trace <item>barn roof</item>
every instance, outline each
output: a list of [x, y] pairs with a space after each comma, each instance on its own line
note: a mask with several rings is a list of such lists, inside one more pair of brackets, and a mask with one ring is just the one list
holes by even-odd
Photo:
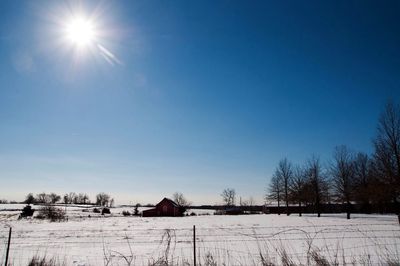
[[173, 205], [175, 207], [179, 207], [179, 205], [172, 200], [168, 198], [165, 197], [164, 199], [159, 202], [156, 206], [160, 205], [162, 202], [166, 201]]

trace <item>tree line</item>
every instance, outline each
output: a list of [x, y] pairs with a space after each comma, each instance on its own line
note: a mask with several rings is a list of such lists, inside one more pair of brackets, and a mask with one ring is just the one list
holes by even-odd
[[71, 204], [81, 204], [86, 205], [93, 204], [101, 206], [113, 207], [114, 203], [114, 199], [108, 194], [103, 192], [97, 194], [94, 202], [92, 203], [87, 193], [79, 193], [71, 192], [67, 193], [62, 196], [55, 193], [47, 193], [43, 192], [38, 194], [34, 197], [33, 193], [29, 193], [25, 198], [24, 203], [29, 204], [54, 204], [58, 203]]
[[329, 162], [323, 165], [318, 157], [313, 156], [302, 165], [295, 165], [286, 158], [282, 159], [278, 164], [270, 181], [266, 198], [277, 202], [279, 215], [281, 207], [289, 216], [290, 212], [289, 204], [296, 204], [300, 217], [303, 206], [312, 207], [320, 217], [322, 210], [322, 205], [329, 203], [340, 203], [344, 205], [349, 220], [354, 203], [359, 204], [361, 212], [370, 213], [371, 211], [394, 212], [399, 215], [400, 223], [400, 106], [389, 101], [380, 116], [377, 127], [377, 134], [373, 141], [374, 150], [372, 154], [368, 154], [361, 152], [354, 152], [344, 145], [335, 147], [332, 158]]

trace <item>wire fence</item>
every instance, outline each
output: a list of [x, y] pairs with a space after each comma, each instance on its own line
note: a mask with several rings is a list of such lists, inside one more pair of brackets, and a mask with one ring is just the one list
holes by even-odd
[[[172, 228], [94, 228], [83, 225], [77, 228], [65, 228], [62, 223], [56, 228], [14, 228], [11, 241], [10, 258], [12, 265], [24, 265], [35, 256], [44, 256], [61, 260], [70, 265], [149, 265], [163, 260], [168, 261], [172, 265], [192, 265], [195, 255], [199, 265], [212, 265], [212, 261], [218, 265], [224, 263], [228, 265], [260, 265], [266, 258], [273, 263], [280, 264], [283, 258], [289, 259], [294, 262], [307, 263], [315, 252], [328, 261], [340, 260], [350, 262], [366, 260], [370, 262], [375, 262], [391, 260], [400, 261], [400, 231], [398, 226], [389, 223], [309, 225], [295, 226], [231, 226], [227, 227], [213, 226], [197, 226], [195, 240], [193, 237], [194, 229], [190, 227]], [[4, 228], [0, 230], [0, 261], [4, 263], [9, 231]], [[194, 240], [197, 244], [194, 250]]]

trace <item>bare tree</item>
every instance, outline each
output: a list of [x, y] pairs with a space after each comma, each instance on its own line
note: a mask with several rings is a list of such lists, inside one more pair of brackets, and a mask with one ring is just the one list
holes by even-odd
[[103, 192], [96, 194], [96, 204], [102, 206], [107, 206], [109, 202], [111, 197], [107, 194]]
[[64, 203], [84, 204], [88, 204], [90, 202], [89, 200], [89, 196], [85, 193], [81, 193], [77, 194], [73, 192], [68, 193], [70, 194], [65, 194], [63, 200], [64, 198]]
[[54, 204], [61, 200], [61, 197], [55, 193], [51, 193], [48, 195], [50, 199], [50, 201], [53, 205]]
[[280, 215], [280, 202], [283, 194], [282, 191], [282, 187], [281, 185], [282, 181], [280, 176], [276, 175], [276, 172], [272, 177], [269, 184], [268, 191], [266, 196], [266, 200], [274, 200], [277, 202], [278, 206], [278, 215]]
[[35, 198], [32, 193], [30, 193], [26, 196], [25, 201], [26, 204], [31, 204], [35, 203]]
[[250, 196], [247, 202], [247, 203], [249, 207], [250, 212], [253, 212], [254, 210], [255, 201], [253, 197], [254, 196]]
[[77, 196], [75, 192], [71, 192], [67, 194], [67, 199], [69, 204], [75, 203], [74, 202], [77, 197]]
[[47, 196], [47, 194], [43, 192], [44, 193], [37, 194], [36, 198], [36, 202], [39, 203], [45, 204], [50, 203], [50, 198], [48, 194]]
[[186, 207], [190, 206], [190, 202], [184, 197], [183, 193], [179, 192], [175, 192], [172, 196], [173, 201], [179, 205], [181, 207]]
[[275, 175], [278, 176], [281, 181], [282, 188], [284, 201], [285, 201], [286, 209], [286, 214], [289, 215], [289, 188], [292, 181], [293, 175], [293, 169], [292, 164], [286, 159], [288, 158], [285, 158], [280, 161], [278, 166], [275, 172]]
[[229, 207], [234, 206], [235, 202], [236, 194], [235, 190], [231, 188], [227, 188], [226, 190], [225, 188], [221, 194], [221, 196], [225, 205]]
[[72, 199], [73, 204], [79, 204], [80, 203], [79, 196], [78, 194], [74, 194], [73, 198]]
[[313, 199], [314, 206], [316, 210], [319, 218], [321, 215], [321, 204], [327, 195], [328, 191], [328, 185], [325, 177], [323, 173], [321, 164], [319, 158], [313, 157], [307, 162], [307, 167], [306, 172], [308, 179], [309, 184], [310, 182], [310, 192]]
[[191, 204], [184, 196], [183, 193], [179, 192], [175, 192], [172, 196], [174, 202], [178, 205], [181, 212], [182, 213], [184, 213]]
[[346, 146], [339, 146], [335, 148], [334, 155], [334, 160], [330, 168], [330, 172], [332, 177], [333, 186], [337, 199], [345, 203], [346, 207], [347, 219], [350, 219], [351, 209], [351, 200], [353, 199], [355, 187], [355, 183], [354, 160], [352, 155], [348, 150]]
[[355, 200], [362, 204], [362, 211], [369, 213], [371, 212], [371, 204], [370, 204], [372, 192], [371, 167], [371, 162], [367, 154], [362, 153], [358, 153], [354, 159], [354, 167], [355, 189]]
[[253, 197], [254, 196], [251, 196], [247, 199], [242, 199], [242, 197], [240, 197], [240, 205], [244, 211], [248, 211], [253, 212], [254, 210], [255, 201]]
[[83, 204], [83, 200], [84, 194], [82, 193], [78, 193], [77, 197], [76, 198], [77, 203], [79, 204]]
[[306, 199], [306, 192], [307, 194], [306, 187], [307, 189], [306, 183], [307, 183], [305, 170], [298, 166], [294, 168], [292, 181], [290, 187], [290, 198], [293, 202], [297, 202], [298, 204], [299, 212], [299, 216], [302, 216], [302, 204]]
[[89, 197], [85, 192], [82, 196], [82, 203], [85, 204], [89, 204], [90, 202]]
[[69, 202], [69, 198], [68, 194], [64, 194], [63, 199], [64, 204], [68, 204]]
[[380, 179], [385, 184], [386, 190], [396, 207], [396, 211], [400, 220], [399, 195], [400, 197], [400, 106], [389, 101], [381, 115], [378, 124], [378, 133], [376, 138], [374, 141], [375, 151], [374, 156], [376, 169]]

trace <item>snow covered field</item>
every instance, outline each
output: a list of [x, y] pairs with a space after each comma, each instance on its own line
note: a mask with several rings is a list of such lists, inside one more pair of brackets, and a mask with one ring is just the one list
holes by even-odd
[[273, 215], [254, 215], [228, 216], [208, 215], [214, 211], [202, 210], [193, 210], [201, 216], [147, 218], [137, 217], [124, 217], [120, 214], [124, 209], [132, 212], [133, 208], [114, 208], [110, 217], [81, 211], [82, 207], [68, 207], [69, 222], [50, 222], [33, 219], [17, 220], [18, 211], [9, 211], [22, 207], [0, 205], [0, 260], [4, 261], [6, 242], [9, 225], [13, 228], [10, 257], [13, 265], [26, 265], [28, 260], [37, 254], [46, 254], [47, 258], [55, 257], [69, 265], [127, 265], [127, 261], [133, 260], [131, 265], [147, 265], [158, 260], [167, 259], [181, 266], [184, 262], [193, 265], [193, 225], [196, 225], [196, 242], [198, 261], [202, 263], [216, 261], [219, 266], [224, 262], [228, 265], [261, 265], [261, 256], [279, 265], [284, 252], [295, 263], [306, 263], [311, 254], [322, 254], [331, 262], [338, 260], [339, 264], [355, 262], [359, 264], [372, 263], [385, 263], [389, 258], [394, 261], [400, 261], [400, 228], [396, 216], [386, 215], [353, 215], [352, 220], [345, 220], [345, 214], [328, 215], [318, 218], [314, 215], [297, 216]]

